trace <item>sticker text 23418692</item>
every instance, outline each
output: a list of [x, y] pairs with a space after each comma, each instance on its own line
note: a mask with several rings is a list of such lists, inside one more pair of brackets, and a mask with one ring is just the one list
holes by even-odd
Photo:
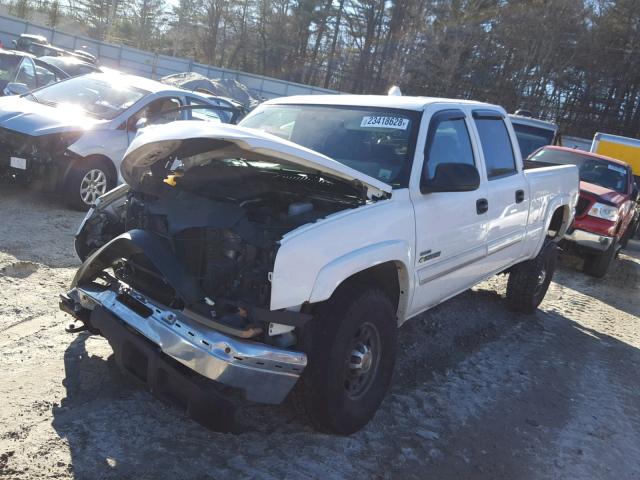
[[386, 128], [406, 130], [409, 123], [409, 119], [401, 117], [393, 116], [363, 116], [360, 127], [371, 128], [373, 127], [378, 128]]

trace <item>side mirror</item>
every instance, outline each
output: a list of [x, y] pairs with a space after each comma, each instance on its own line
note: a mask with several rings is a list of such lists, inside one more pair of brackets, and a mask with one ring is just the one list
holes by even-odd
[[454, 192], [473, 191], [478, 189], [480, 184], [480, 178], [479, 173], [476, 167], [472, 165], [460, 163], [444, 163], [437, 165], [433, 179], [428, 179], [423, 176], [421, 183], [421, 193], [446, 192]]
[[15, 47], [17, 47], [17, 42], [14, 38], [14, 40], [12, 40], [12, 45]]
[[6, 86], [4, 90], [5, 95], [20, 95], [24, 94], [29, 93], [30, 90], [27, 85], [23, 83], [9, 82]]
[[635, 188], [632, 190], [631, 197], [632, 200], [638, 202], [639, 192], [638, 188]]
[[147, 126], [147, 119], [145, 117], [139, 118], [135, 124], [135, 129], [136, 131], [141, 129]]

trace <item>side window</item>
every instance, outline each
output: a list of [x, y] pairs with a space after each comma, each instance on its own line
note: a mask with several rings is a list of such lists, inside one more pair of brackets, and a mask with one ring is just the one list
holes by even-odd
[[433, 179], [438, 165], [444, 163], [462, 163], [471, 165], [475, 165], [472, 147], [467, 127], [465, 121], [463, 112], [451, 112], [453, 113], [445, 112], [438, 113], [431, 122], [428, 142], [425, 153], [425, 161], [423, 169], [423, 176], [428, 179]]
[[483, 113], [478, 114], [474, 112], [475, 122], [478, 131], [486, 166], [488, 179], [490, 180], [514, 174], [517, 170], [513, 148], [504, 120], [497, 113], [484, 115]]
[[148, 124], [162, 124], [183, 119], [182, 118], [182, 111], [178, 110], [182, 105], [182, 103], [179, 98], [173, 97], [167, 97], [154, 100], [144, 107], [130, 118], [129, 121], [130, 128], [133, 128], [139, 119], [146, 118]]
[[37, 88], [36, 74], [33, 62], [29, 59], [25, 58], [22, 63], [16, 77], [16, 82], [24, 84], [31, 90]]
[[36, 78], [38, 87], [46, 86], [52, 83], [59, 81], [59, 79], [55, 73], [47, 68], [40, 65], [36, 65], [35, 70], [36, 68]]
[[213, 122], [218, 123], [230, 123], [232, 113], [217, 108], [208, 103], [201, 100], [189, 97], [189, 103], [191, 105], [204, 108], [195, 108], [190, 110], [191, 119], [196, 120]]

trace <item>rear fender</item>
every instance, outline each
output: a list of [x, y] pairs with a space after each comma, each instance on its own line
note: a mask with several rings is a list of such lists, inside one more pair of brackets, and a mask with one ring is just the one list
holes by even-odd
[[544, 229], [535, 250], [536, 255], [541, 249], [546, 239], [546, 234], [550, 227], [554, 212], [559, 208], [563, 208], [563, 220], [562, 225], [559, 229], [555, 238], [559, 240], [563, 238], [569, 226], [573, 223], [575, 211], [571, 195], [567, 194], [556, 196], [548, 205], [545, 213], [545, 217]]

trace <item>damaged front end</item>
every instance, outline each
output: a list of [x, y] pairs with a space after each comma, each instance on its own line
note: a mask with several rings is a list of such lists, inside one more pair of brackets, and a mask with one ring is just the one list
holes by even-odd
[[59, 187], [65, 174], [78, 156], [67, 148], [80, 137], [81, 132], [69, 132], [34, 136], [0, 127], [0, 174], [20, 177], [29, 181], [37, 181], [42, 189], [52, 191]]
[[290, 231], [344, 209], [355, 208], [370, 201], [361, 185], [295, 164], [290, 145], [284, 153], [289, 160], [284, 162], [262, 143], [259, 149], [227, 137], [236, 133], [232, 128], [225, 138], [193, 138], [143, 143], [126, 155], [121, 172], [128, 184], [108, 193], [91, 209], [78, 231], [75, 248], [84, 262], [75, 275], [70, 291], [61, 298], [61, 308], [83, 322], [86, 330], [106, 336], [120, 360], [140, 377], [157, 377], [149, 371], [147, 354], [121, 352], [130, 344], [144, 343], [193, 372], [220, 385], [241, 390], [247, 399], [267, 403], [280, 403], [286, 396], [306, 367], [306, 355], [296, 349], [300, 330], [312, 316], [301, 306], [271, 311], [271, 279], [280, 239]]

